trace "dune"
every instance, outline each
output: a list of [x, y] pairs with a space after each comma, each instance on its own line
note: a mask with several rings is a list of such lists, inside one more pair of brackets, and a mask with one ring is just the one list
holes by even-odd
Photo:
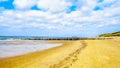
[[[70, 41], [68, 42], [64, 41], [61, 46], [59, 46], [45, 50], [41, 51], [39, 51], [27, 54], [19, 56], [12, 57], [8, 58], [0, 59], [0, 68], [120, 68], [120, 43], [118, 41], [112, 40], [86, 40], [84, 41], [78, 40], [76, 41]], [[55, 42], [51, 41], [53, 42], [52, 44], [61, 42], [59, 41]]]

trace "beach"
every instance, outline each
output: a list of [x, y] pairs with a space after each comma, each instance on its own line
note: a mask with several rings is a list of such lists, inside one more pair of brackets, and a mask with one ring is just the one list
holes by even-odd
[[40, 50], [41, 51], [30, 52], [22, 55], [14, 56], [6, 58], [0, 59], [0, 67], [3, 68], [120, 68], [120, 50], [120, 42], [119, 40], [115, 41], [117, 40], [75, 40], [73, 41], [49, 41], [50, 44], [61, 44], [61, 45], [46, 49]]

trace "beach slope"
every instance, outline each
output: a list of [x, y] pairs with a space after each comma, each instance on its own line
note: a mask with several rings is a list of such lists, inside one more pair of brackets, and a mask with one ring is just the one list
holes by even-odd
[[112, 40], [87, 40], [81, 41], [77, 40], [79, 41], [61, 42], [64, 44], [61, 46], [55, 47], [53, 48], [38, 52], [36, 52], [24, 55], [8, 58], [4, 59], [0, 59], [0, 68], [120, 68], [120, 41]]
[[[71, 56], [69, 55], [73, 53], [78, 49], [83, 47], [83, 44], [82, 46], [81, 41], [72, 41], [68, 42], [68, 41], [66, 42], [62, 42], [63, 45], [49, 49], [43, 51], [37, 52], [32, 53], [24, 55], [14, 57], [2, 59], [0, 59], [0, 68], [49, 68], [56, 67], [56, 68], [59, 67], [55, 65], [58, 65], [66, 59], [66, 57], [67, 57]], [[54, 42], [51, 44], [58, 43], [59, 43], [59, 41], [58, 42]]]

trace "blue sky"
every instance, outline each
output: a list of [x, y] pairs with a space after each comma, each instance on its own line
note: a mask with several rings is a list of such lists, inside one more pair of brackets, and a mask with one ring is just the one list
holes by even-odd
[[70, 37], [74, 36], [85, 37], [90, 37], [97, 36], [100, 34], [112, 32], [120, 31], [120, 0], [0, 0], [0, 36], [53, 36], [66, 37], [70, 36]]

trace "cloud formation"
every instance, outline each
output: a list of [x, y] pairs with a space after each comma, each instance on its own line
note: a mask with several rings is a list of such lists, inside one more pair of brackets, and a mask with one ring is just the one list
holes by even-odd
[[[15, 8], [16, 9], [11, 10], [7, 10], [7, 9], [0, 12], [0, 27], [17, 28], [17, 29], [26, 28], [35, 28], [48, 29], [65, 30], [67, 31], [70, 30], [74, 32], [77, 28], [78, 31], [81, 30], [85, 31], [83, 30], [89, 31], [91, 26], [97, 28], [97, 29], [102, 28], [107, 26], [116, 25], [120, 25], [120, 6], [120, 0], [14, 0], [13, 4]], [[71, 6], [75, 6], [76, 7], [74, 11], [72, 10]], [[37, 7], [37, 10], [34, 10], [31, 8], [36, 7]], [[0, 0], [0, 1], [4, 1], [5, 0]], [[93, 30], [93, 28], [90, 29]]]
[[13, 4], [15, 5], [15, 8], [20, 9], [29, 9], [36, 4], [37, 0], [14, 0]]

